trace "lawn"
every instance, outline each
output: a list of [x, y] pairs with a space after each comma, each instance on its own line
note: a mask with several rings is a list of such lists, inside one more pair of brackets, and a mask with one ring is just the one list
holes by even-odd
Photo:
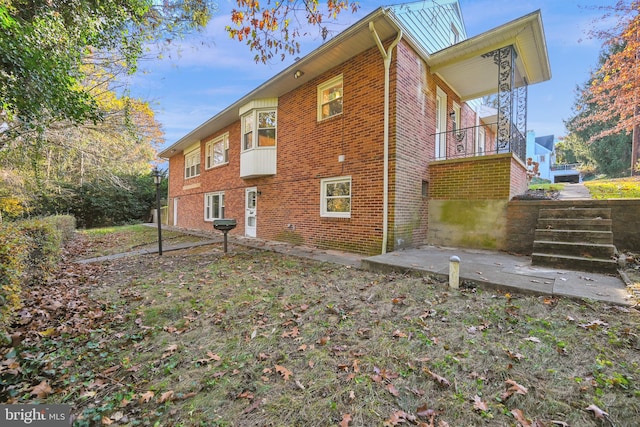
[[603, 180], [586, 181], [584, 184], [589, 190], [594, 199], [628, 198], [640, 198], [640, 179], [639, 175], [634, 177]]
[[[65, 403], [71, 405], [76, 425], [179, 426], [508, 426], [636, 426], [640, 415], [640, 313], [636, 309], [608, 306], [596, 302], [504, 293], [467, 286], [455, 292], [429, 276], [375, 273], [233, 245], [223, 254], [219, 245], [126, 258], [100, 264], [78, 265], [70, 261], [92, 254], [97, 241], [104, 252], [119, 240], [106, 238], [110, 233], [80, 233], [68, 250], [68, 258], [55, 281], [25, 291], [26, 308], [18, 315], [12, 347], [2, 349], [0, 401], [12, 403]], [[138, 235], [142, 242], [153, 237], [153, 228]]]

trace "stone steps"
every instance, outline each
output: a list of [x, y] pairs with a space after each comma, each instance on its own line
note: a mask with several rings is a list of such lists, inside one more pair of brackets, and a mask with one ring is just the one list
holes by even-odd
[[616, 249], [613, 243], [611, 212], [610, 208], [580, 208], [571, 207], [567, 208], [540, 209], [533, 247], [532, 262], [535, 265], [574, 270], [597, 272], [605, 273], [609, 272], [614, 273], [617, 269], [617, 262], [615, 261]]

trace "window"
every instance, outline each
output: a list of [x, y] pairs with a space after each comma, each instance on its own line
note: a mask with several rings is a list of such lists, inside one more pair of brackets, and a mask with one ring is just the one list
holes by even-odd
[[317, 119], [320, 121], [343, 113], [343, 77], [340, 75], [326, 82], [318, 87], [318, 104]]
[[224, 192], [216, 192], [214, 193], [209, 193], [205, 194], [205, 204], [204, 217], [205, 221], [212, 221], [216, 219], [224, 218]]
[[185, 179], [191, 178], [200, 175], [200, 148], [197, 149], [185, 154]]
[[277, 117], [277, 110], [253, 110], [242, 117], [243, 137], [242, 146], [244, 151], [252, 149], [256, 147], [268, 147], [276, 145]]
[[454, 131], [457, 131], [461, 129], [461, 109], [460, 105], [455, 102], [453, 102], [453, 117], [452, 115], [453, 121], [452, 126]]
[[454, 24], [452, 22], [451, 27], [450, 41], [452, 45], [458, 43], [460, 40], [460, 34], [458, 30]]
[[321, 216], [326, 217], [331, 217], [350, 218], [351, 210], [351, 177], [339, 177], [337, 178], [325, 179], [321, 181]]
[[228, 133], [227, 133], [207, 143], [206, 148], [206, 157], [205, 161], [207, 170], [211, 168], [228, 163]]

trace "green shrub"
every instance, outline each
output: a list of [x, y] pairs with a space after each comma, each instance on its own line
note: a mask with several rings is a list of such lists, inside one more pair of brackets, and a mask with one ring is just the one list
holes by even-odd
[[9, 323], [13, 313], [21, 308], [20, 293], [23, 273], [25, 268], [25, 253], [27, 249], [26, 239], [18, 227], [10, 223], [0, 224], [0, 335], [5, 336], [4, 332]]
[[75, 229], [75, 219], [71, 216], [56, 216], [52, 217], [0, 224], [0, 335], [4, 335], [14, 313], [22, 307], [20, 296], [22, 285], [27, 285], [44, 282], [50, 278], [60, 260], [63, 243], [72, 236]]

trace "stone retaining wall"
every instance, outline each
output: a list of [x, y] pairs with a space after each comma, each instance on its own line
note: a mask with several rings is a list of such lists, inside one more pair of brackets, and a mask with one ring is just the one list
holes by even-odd
[[541, 200], [513, 200], [508, 203], [506, 211], [506, 242], [505, 249], [510, 252], [521, 254], [532, 254], [534, 235], [540, 209], [575, 207], [585, 208], [590, 207], [603, 207], [611, 209], [614, 244], [619, 251], [640, 251], [640, 199], [611, 199], [607, 200], [573, 200], [569, 201]]

